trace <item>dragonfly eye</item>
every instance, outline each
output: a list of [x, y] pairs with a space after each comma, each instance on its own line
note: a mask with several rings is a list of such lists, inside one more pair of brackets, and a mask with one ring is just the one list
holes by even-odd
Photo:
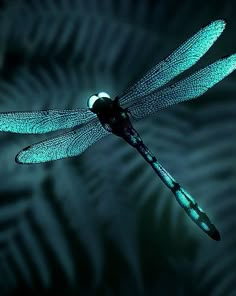
[[99, 98], [110, 98], [110, 96], [105, 92], [100, 92], [98, 95]]
[[100, 99], [98, 95], [93, 95], [88, 99], [87, 104], [89, 109], [92, 109], [95, 102], [99, 99]]

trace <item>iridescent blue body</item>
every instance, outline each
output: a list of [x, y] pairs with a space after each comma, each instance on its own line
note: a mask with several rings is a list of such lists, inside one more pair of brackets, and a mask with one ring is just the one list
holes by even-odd
[[222, 20], [216, 20], [201, 29], [181, 45], [166, 58], [157, 64], [135, 83], [124, 91], [122, 95], [111, 100], [108, 94], [104, 92], [91, 96], [88, 101], [88, 108], [81, 108], [69, 110], [50, 110], [42, 111], [10, 112], [0, 113], [0, 131], [19, 133], [45, 133], [61, 129], [73, 129], [62, 134], [31, 145], [20, 151], [16, 156], [16, 163], [27, 164], [46, 162], [79, 155], [92, 145], [106, 136], [112, 133], [122, 138], [138, 151], [151, 166], [164, 183], [173, 193], [177, 201], [193, 221], [206, 233], [215, 240], [220, 240], [220, 234], [207, 216], [194, 200], [174, 179], [162, 166], [151, 152], [144, 144], [141, 138], [132, 125], [130, 119], [137, 120], [144, 118], [172, 105], [199, 97], [216, 84], [236, 69], [236, 54], [220, 59], [185, 78], [175, 83], [165, 86], [169, 82], [178, 75], [191, 67], [207, 52], [224, 30], [226, 23]]
[[211, 237], [216, 240], [220, 240], [220, 234], [214, 225], [213, 225], [208, 217], [198, 205], [194, 199], [186, 192], [164, 168], [157, 160], [156, 158], [143, 142], [140, 136], [133, 126], [129, 118], [129, 114], [124, 108], [120, 107], [118, 98], [117, 96], [113, 102], [110, 98], [102, 98], [102, 97], [95, 101], [91, 110], [93, 112], [97, 115], [101, 123], [105, 129], [122, 138], [139, 152], [150, 165], [163, 182], [173, 193], [177, 201], [193, 221], [205, 232]]

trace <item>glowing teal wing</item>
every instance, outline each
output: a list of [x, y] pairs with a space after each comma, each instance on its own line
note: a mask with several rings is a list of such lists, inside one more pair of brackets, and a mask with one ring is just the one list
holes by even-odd
[[222, 20], [218, 20], [211, 23], [199, 31], [189, 39], [185, 42], [176, 50], [172, 54], [162, 61], [155, 66], [149, 71], [138, 81], [133, 85], [125, 91], [119, 99], [119, 102], [122, 107], [128, 107], [133, 101], [150, 93], [156, 90], [168, 82], [176, 76], [184, 71], [188, 69], [196, 63], [209, 49], [221, 34], [225, 27], [225, 22]]
[[103, 128], [100, 122], [96, 119], [87, 124], [58, 136], [48, 139], [32, 145], [25, 148], [18, 153], [16, 157], [16, 162], [23, 164], [40, 163], [79, 155], [83, 152], [90, 146], [110, 133]]
[[82, 109], [62, 110], [49, 110], [43, 111], [21, 112], [8, 112], [0, 113], [0, 131], [12, 132], [17, 133], [27, 133], [36, 134], [45, 133], [53, 131], [60, 129], [70, 128], [80, 124], [88, 122], [96, 117], [91, 111], [86, 108], [80, 108]]
[[188, 77], [160, 91], [153, 92], [132, 105], [128, 109], [131, 114], [134, 120], [138, 120], [145, 117], [157, 112], [162, 109], [167, 107], [178, 103], [196, 98], [200, 96], [236, 69], [236, 54], [234, 54], [218, 61], [202, 69]]

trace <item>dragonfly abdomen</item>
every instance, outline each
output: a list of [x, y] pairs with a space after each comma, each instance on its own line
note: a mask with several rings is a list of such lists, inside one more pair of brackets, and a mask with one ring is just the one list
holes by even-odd
[[209, 218], [202, 209], [193, 198], [190, 194], [189, 194], [180, 186], [178, 187], [180, 188], [173, 192], [175, 196], [177, 201], [180, 205], [186, 212], [191, 219], [205, 232], [214, 239], [218, 241], [220, 240], [220, 235], [214, 224], [212, 224]]
[[135, 136], [135, 129], [134, 132], [132, 131], [129, 142], [133, 147], [135, 147], [144, 158], [152, 167], [153, 169], [163, 182], [173, 193], [177, 201], [191, 219], [193, 221], [206, 233], [215, 240], [220, 241], [220, 235], [218, 231], [214, 225], [202, 209], [197, 203], [191, 195], [186, 192], [164, 168], [157, 160], [150, 150], [147, 148], [138, 134], [137, 139]]

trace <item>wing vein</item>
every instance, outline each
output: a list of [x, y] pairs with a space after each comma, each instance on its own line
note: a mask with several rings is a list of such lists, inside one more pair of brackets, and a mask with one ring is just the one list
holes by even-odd
[[155, 91], [170, 81], [175, 77], [181, 73], [188, 69], [192, 66], [207, 52], [224, 30], [225, 26], [225, 22], [222, 20], [218, 20], [211, 23], [200, 30], [194, 35], [177, 48], [176, 50], [165, 59], [156, 65], [150, 70], [139, 80], [130, 87], [120, 96], [119, 100], [121, 107], [129, 107], [133, 102], [138, 100], [143, 97]]

